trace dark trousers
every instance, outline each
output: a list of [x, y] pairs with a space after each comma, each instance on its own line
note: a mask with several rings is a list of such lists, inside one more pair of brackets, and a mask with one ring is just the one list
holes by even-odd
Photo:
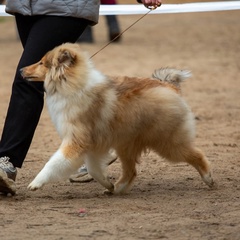
[[37, 62], [43, 57], [46, 52], [63, 43], [68, 42], [74, 43], [82, 33], [88, 25], [89, 21], [84, 19], [68, 17], [48, 16], [28, 16], [16, 15], [16, 20], [18, 32], [23, 48], [24, 49], [17, 68], [12, 88], [12, 93], [0, 143], [0, 157], [6, 156], [10, 157], [10, 160], [15, 167], [21, 167], [28, 151], [43, 108], [44, 98], [44, 94], [43, 83], [37, 82], [28, 82], [22, 78], [19, 70], [24, 67]]

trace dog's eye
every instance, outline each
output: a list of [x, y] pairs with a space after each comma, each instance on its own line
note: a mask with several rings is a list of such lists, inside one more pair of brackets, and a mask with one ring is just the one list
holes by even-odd
[[39, 65], [43, 65], [43, 62], [40, 62]]

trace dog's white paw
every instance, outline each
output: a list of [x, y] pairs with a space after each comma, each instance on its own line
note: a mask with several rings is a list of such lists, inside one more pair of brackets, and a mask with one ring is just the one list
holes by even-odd
[[216, 187], [216, 186], [212, 177], [211, 172], [208, 173], [203, 176], [202, 177], [202, 178], [205, 183], [206, 184], [211, 188]]
[[37, 190], [43, 186], [43, 184], [41, 184], [35, 181], [33, 181], [28, 185], [28, 189], [32, 191], [36, 191]]
[[110, 191], [107, 189], [108, 190], [104, 190], [103, 194], [106, 195], [110, 196], [114, 194], [114, 192]]

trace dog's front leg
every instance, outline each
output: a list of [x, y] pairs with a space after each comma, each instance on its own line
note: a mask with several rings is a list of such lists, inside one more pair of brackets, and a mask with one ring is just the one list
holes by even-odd
[[50, 159], [45, 165], [44, 167], [30, 184], [29, 183], [28, 189], [32, 190], [32, 191], [36, 190], [40, 188], [44, 185], [50, 182], [55, 182], [69, 178], [69, 176], [75, 172], [83, 163], [83, 157], [80, 157], [79, 155], [74, 158], [69, 158], [69, 156], [66, 157], [66, 154], [64, 154], [64, 149], [60, 148]]
[[88, 171], [88, 172], [90, 175], [110, 192], [113, 192], [114, 190], [114, 186], [110, 181], [107, 175], [106, 168], [109, 163], [109, 159], [111, 159], [114, 161], [116, 158], [116, 156], [113, 156], [108, 153], [103, 154], [89, 153], [88, 154], [85, 160], [86, 160], [86, 164]]

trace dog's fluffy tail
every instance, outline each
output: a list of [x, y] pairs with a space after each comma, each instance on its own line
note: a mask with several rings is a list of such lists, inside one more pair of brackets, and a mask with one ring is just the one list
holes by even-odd
[[179, 70], [171, 68], [159, 68], [161, 69], [156, 69], [152, 75], [152, 77], [161, 81], [166, 82], [167, 82], [174, 85], [175, 86], [179, 89], [180, 89], [180, 83], [186, 79], [187, 78], [191, 77], [191, 72], [187, 70]]

